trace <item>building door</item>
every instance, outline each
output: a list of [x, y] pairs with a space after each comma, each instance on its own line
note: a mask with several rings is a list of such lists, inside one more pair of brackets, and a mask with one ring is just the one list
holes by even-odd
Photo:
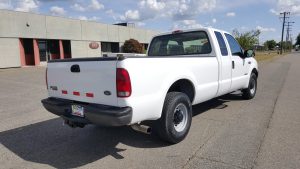
[[49, 54], [49, 58], [48, 60], [56, 59], [60, 59], [60, 51], [59, 44], [59, 40], [47, 40], [47, 50], [49, 51], [48, 56]]
[[64, 40], [62, 41], [63, 45], [64, 58], [72, 58], [71, 51], [71, 44], [70, 40]]
[[22, 67], [23, 66], [33, 66], [35, 65], [34, 52], [33, 43], [33, 39], [20, 39], [21, 56]]
[[45, 40], [38, 40], [39, 51], [40, 55], [40, 61], [43, 62], [47, 62], [49, 59], [49, 57], [47, 49], [47, 41]]

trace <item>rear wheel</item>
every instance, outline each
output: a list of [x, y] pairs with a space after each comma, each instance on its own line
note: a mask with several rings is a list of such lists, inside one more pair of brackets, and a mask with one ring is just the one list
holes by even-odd
[[185, 138], [189, 131], [191, 125], [192, 117], [192, 110], [190, 101], [187, 95], [183, 93], [177, 92], [171, 92], [167, 94], [165, 101], [161, 118], [157, 121], [156, 128], [160, 137], [164, 140], [168, 142], [173, 144], [177, 143], [181, 141]]
[[250, 77], [248, 88], [243, 90], [242, 91], [243, 94], [242, 95], [244, 99], [248, 100], [254, 98], [257, 90], [257, 77], [255, 73], [252, 73]]

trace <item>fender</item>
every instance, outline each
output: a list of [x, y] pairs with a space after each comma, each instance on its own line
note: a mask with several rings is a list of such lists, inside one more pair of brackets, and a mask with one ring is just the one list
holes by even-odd
[[[252, 64], [251, 65], [247, 73], [248, 79], [249, 79], [250, 79], [251, 73], [254, 71], [252, 70], [257, 70], [255, 71], [259, 72], [258, 68], [258, 64], [256, 60], [257, 59], [252, 58], [251, 61], [252, 62], [254, 63]], [[244, 88], [248, 88], [249, 82], [250, 81], [248, 80], [246, 84], [245, 83]]]
[[180, 80], [187, 80], [191, 82], [193, 86], [195, 95], [194, 94], [194, 99], [197, 94], [196, 91], [197, 91], [195, 87], [196, 81], [196, 79], [192, 73], [193, 72], [186, 71], [182, 72], [182, 71], [179, 73], [180, 72], [172, 73], [172, 75], [178, 75], [176, 76], [171, 76], [171, 73], [168, 79], [167, 78], [164, 84], [163, 82], [162, 90], [164, 94], [164, 99], [166, 96], [168, 91], [172, 85], [176, 82]]

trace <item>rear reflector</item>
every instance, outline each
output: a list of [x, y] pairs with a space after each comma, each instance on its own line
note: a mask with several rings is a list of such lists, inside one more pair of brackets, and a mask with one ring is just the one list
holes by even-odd
[[78, 96], [80, 96], [80, 92], [75, 91], [74, 90], [73, 95]]
[[128, 97], [130, 96], [132, 91], [131, 87], [131, 83], [129, 74], [127, 70], [122, 68], [117, 68], [116, 80], [117, 90], [117, 97], [119, 97], [123, 98]]
[[92, 93], [86, 93], [86, 97], [94, 97], [94, 94]]
[[62, 94], [68, 94], [68, 91], [64, 90], [62, 90]]

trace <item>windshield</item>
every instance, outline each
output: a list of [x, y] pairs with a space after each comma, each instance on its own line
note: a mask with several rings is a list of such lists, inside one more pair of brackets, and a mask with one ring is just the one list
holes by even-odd
[[198, 31], [196, 32], [177, 33], [175, 34], [165, 35], [156, 37], [152, 40], [151, 45], [149, 49], [148, 56], [170, 56], [183, 55], [204, 54], [208, 54], [212, 51], [210, 43], [206, 32], [202, 31]]

